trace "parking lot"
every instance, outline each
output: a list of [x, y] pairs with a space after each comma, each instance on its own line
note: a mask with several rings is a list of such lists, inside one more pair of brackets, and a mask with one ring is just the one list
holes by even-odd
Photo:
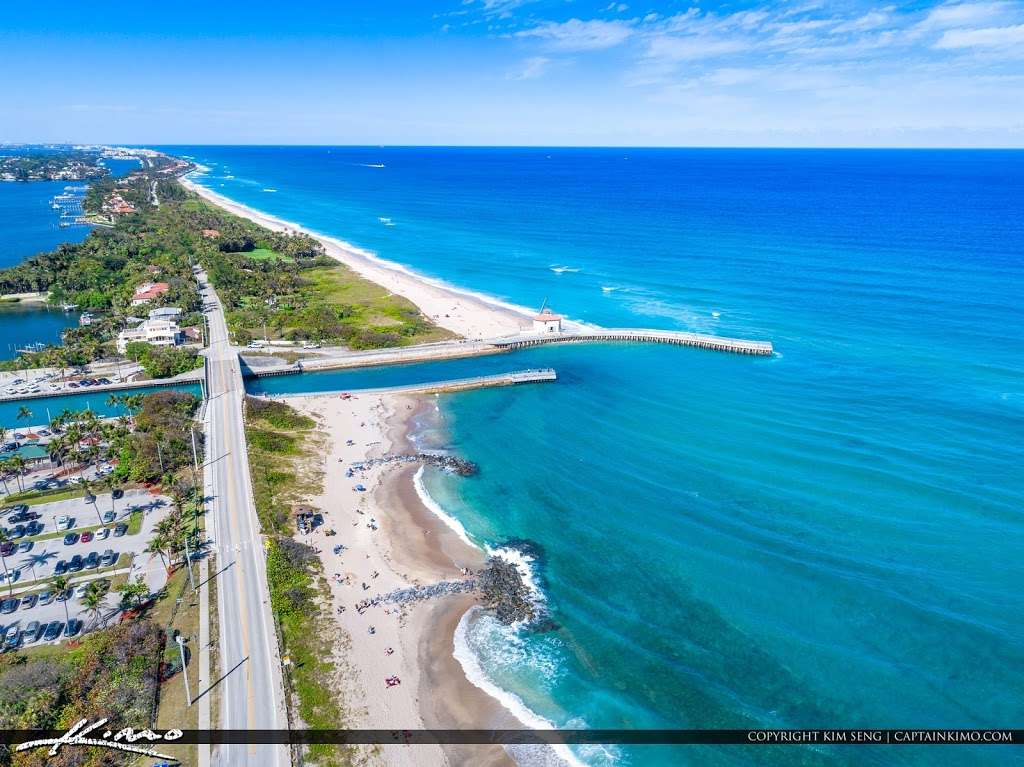
[[[26, 551], [18, 550], [4, 557], [8, 575], [0, 584], [0, 625], [5, 633], [12, 625], [23, 631], [34, 620], [43, 627], [51, 621], [65, 622], [68, 616], [84, 621], [83, 630], [91, 627], [93, 616], [87, 614], [82, 604], [80, 590], [90, 581], [104, 578], [113, 583], [142, 575], [152, 590], [160, 589], [167, 574], [158, 557], [143, 552], [154, 528], [170, 507], [169, 499], [140, 490], [127, 490], [122, 499], [112, 500], [110, 493], [97, 495], [95, 503], [87, 503], [81, 498], [32, 505], [27, 508], [45, 526], [42, 534], [12, 542], [19, 545], [29, 543]], [[81, 569], [70, 568], [62, 574], [70, 578], [76, 593], [65, 602], [45, 598], [32, 604], [31, 594], [44, 595], [54, 592], [49, 583], [61, 564], [69, 565], [76, 556], [81, 558]], [[116, 616], [120, 596], [112, 593], [107, 599], [103, 619], [110, 620]], [[88, 568], [85, 563], [91, 553], [100, 557], [108, 551], [115, 558]], [[115, 536], [113, 531], [119, 523], [127, 528], [122, 536]], [[0, 516], [0, 525], [8, 527], [9, 512]], [[115, 511], [110, 521], [103, 524], [104, 512]], [[19, 600], [17, 607], [11, 611], [11, 599]], [[69, 533], [74, 540], [66, 544], [65, 537]], [[102, 538], [103, 529], [110, 531]]]

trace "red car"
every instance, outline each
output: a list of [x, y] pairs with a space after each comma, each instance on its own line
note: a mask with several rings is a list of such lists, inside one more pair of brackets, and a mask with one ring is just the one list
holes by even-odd
[[80, 540], [83, 543], [88, 543], [92, 541], [95, 535], [91, 532], [82, 532]]

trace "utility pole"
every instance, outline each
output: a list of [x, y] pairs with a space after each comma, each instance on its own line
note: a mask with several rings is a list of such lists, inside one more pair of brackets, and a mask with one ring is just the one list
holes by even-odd
[[198, 475], [199, 467], [197, 453], [195, 430], [193, 426], [190, 430], [195, 470]]
[[175, 638], [179, 648], [182, 665], [182, 670], [187, 704], [190, 708], [192, 704], [191, 694], [188, 679], [187, 671], [184, 648], [184, 638], [179, 634]]
[[196, 591], [196, 588], [193, 576], [193, 572], [191, 566], [191, 557], [188, 545], [188, 535], [186, 535], [184, 539], [184, 543], [186, 554], [186, 567], [187, 567], [190, 584], [193, 590]]
[[164, 464], [162, 456], [162, 451], [160, 445], [159, 438], [157, 438], [155, 442], [157, 449], [159, 462], [161, 468], [161, 472], [165, 472]]

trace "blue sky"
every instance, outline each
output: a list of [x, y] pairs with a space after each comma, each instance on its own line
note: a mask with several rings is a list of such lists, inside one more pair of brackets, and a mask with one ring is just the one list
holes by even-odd
[[0, 21], [0, 141], [52, 141], [166, 143], [873, 146], [1024, 146], [1024, 0], [894, 4], [884, 2], [589, 2], [585, 0], [463, 0], [408, 2], [190, 2], [142, 4], [98, 1], [77, 4], [7, 3]]

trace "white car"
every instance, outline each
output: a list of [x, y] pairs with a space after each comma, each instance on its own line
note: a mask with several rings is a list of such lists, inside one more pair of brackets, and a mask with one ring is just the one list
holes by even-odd
[[5, 573], [0, 571], [0, 583], [15, 583], [20, 577], [20, 570], [13, 569]]
[[74, 520], [67, 515], [61, 515], [56, 519], [57, 530], [65, 530], [70, 528]]
[[96, 532], [95, 536], [97, 540], [106, 540], [110, 535], [110, 528], [101, 528]]

